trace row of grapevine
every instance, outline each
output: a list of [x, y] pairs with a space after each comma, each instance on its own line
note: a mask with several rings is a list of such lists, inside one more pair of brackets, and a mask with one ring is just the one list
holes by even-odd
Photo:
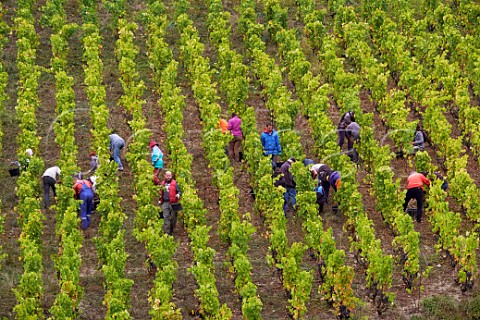
[[[352, 249], [358, 252], [365, 263], [367, 276], [367, 286], [372, 292], [372, 299], [380, 301], [377, 305], [378, 311], [382, 312], [384, 308], [388, 307], [385, 301], [393, 302], [393, 294], [388, 292], [391, 286], [392, 276], [392, 257], [389, 255], [384, 256], [380, 246], [380, 240], [376, 240], [373, 231], [372, 222], [360, 208], [360, 213], [354, 212], [357, 210], [344, 210], [343, 212], [350, 218], [355, 230], [355, 240], [352, 244]], [[268, 1], [265, 5], [266, 15], [269, 20], [269, 24], [275, 32], [272, 36], [279, 45], [282, 57], [287, 66], [288, 73], [291, 80], [296, 84], [297, 92], [305, 89], [304, 83], [311, 83], [312, 75], [308, 81], [302, 77], [306, 72], [301, 70], [309, 70], [310, 66], [305, 57], [295, 37], [295, 33], [290, 30], [286, 31], [286, 19], [281, 17], [286, 17], [286, 10], [280, 7], [279, 2], [275, 1]], [[372, 141], [372, 131], [368, 130], [362, 130], [362, 146], [364, 141]], [[355, 110], [360, 122], [368, 123], [371, 119], [367, 115], [363, 115], [360, 110]], [[349, 96], [347, 100], [345, 96], [339, 95], [339, 101], [359, 101], [359, 97]], [[342, 177], [342, 189], [339, 194], [343, 198], [348, 187]], [[339, 67], [335, 73], [342, 77], [341, 61], [332, 64]], [[341, 200], [341, 206], [347, 207], [345, 201]], [[303, 95], [309, 95], [308, 86]], [[347, 164], [339, 166], [339, 168], [348, 168]], [[357, 194], [357, 199], [361, 200], [359, 192], [355, 190]], [[356, 88], [354, 86], [350, 92], [355, 92]], [[355, 204], [361, 206], [361, 201]], [[334, 59], [333, 54], [330, 58]], [[342, 88], [348, 88], [348, 85]], [[371, 148], [371, 144], [367, 146]], [[341, 157], [345, 161], [345, 157]]]
[[[3, 69], [3, 63], [4, 62], [0, 61], [0, 113], [4, 110], [3, 102], [7, 97], [5, 93], [5, 88], [8, 82], [8, 75]], [[6, 37], [9, 31], [9, 27], [3, 19], [3, 13], [4, 13], [1, 3], [0, 5], [0, 52], [2, 52], [4, 46], [8, 40]], [[5, 218], [1, 211], [2, 205], [0, 201], [0, 236], [3, 235], [4, 227], [4, 222]], [[0, 155], [2, 154], [2, 150], [3, 142], [2, 143], [3, 135], [3, 128], [0, 123]], [[0, 271], [1, 269], [1, 262], [5, 259], [7, 255], [2, 251], [2, 245], [0, 245]]]
[[[297, 241], [289, 246], [286, 234], [286, 218], [281, 210], [283, 202], [282, 195], [284, 190], [272, 186], [271, 170], [270, 161], [263, 159], [258, 170], [252, 173], [258, 182], [256, 186], [256, 208], [264, 215], [269, 224], [271, 245], [270, 246], [269, 262], [281, 271], [281, 279], [290, 299], [288, 308], [292, 317], [297, 319], [303, 317], [307, 310], [306, 304], [310, 298], [313, 276], [313, 270], [305, 271], [302, 267], [302, 257], [308, 246]], [[264, 27], [256, 22], [255, 2], [244, 2], [241, 7], [239, 27], [252, 62], [252, 70], [263, 87], [263, 93], [266, 97], [266, 106], [270, 109], [273, 119], [277, 124], [282, 145], [282, 149], [290, 156], [300, 159], [304, 158], [298, 134], [293, 130], [294, 119], [298, 111], [299, 103], [293, 100], [289, 91], [283, 83], [282, 75], [274, 60], [265, 51], [265, 43], [260, 39]], [[306, 189], [298, 189], [297, 202], [299, 216], [318, 211], [313, 190], [313, 185]], [[307, 170], [299, 163], [293, 163], [294, 176], [308, 175]], [[327, 296], [337, 288], [329, 288]], [[313, 232], [323, 232], [322, 228]]]
[[173, 295], [172, 286], [175, 279], [175, 272], [178, 265], [172, 260], [177, 247], [172, 236], [162, 233], [162, 222], [158, 215], [158, 209], [153, 203], [158, 197], [158, 189], [153, 185], [151, 166], [146, 159], [148, 155], [147, 149], [151, 132], [145, 125], [146, 120], [142, 112], [143, 102], [141, 98], [144, 88], [143, 82], [138, 80], [138, 74], [134, 60], [138, 53], [138, 48], [133, 44], [134, 35], [137, 25], [133, 23], [128, 23], [122, 18], [119, 22], [119, 38], [117, 42], [117, 57], [120, 62], [119, 67], [121, 74], [120, 80], [125, 93], [121, 99], [121, 103], [131, 114], [133, 119], [129, 121], [133, 138], [129, 145], [129, 150], [126, 156], [131, 166], [136, 182], [135, 187], [136, 193], [134, 197], [137, 204], [134, 233], [139, 241], [144, 242], [148, 253], [157, 269], [155, 280], [155, 286], [150, 292], [150, 299], [151, 306], [150, 313], [154, 319], [177, 319], [181, 318], [180, 310], [175, 308], [175, 304], [170, 301]]
[[[393, 230], [395, 237], [393, 241], [393, 245], [397, 252], [404, 269], [403, 276], [407, 291], [411, 292], [415, 280], [418, 276], [420, 271], [419, 256], [420, 252], [419, 243], [419, 233], [415, 231], [412, 220], [404, 213], [401, 205], [404, 195], [400, 190], [400, 180], [393, 181], [394, 173], [390, 166], [392, 156], [388, 147], [382, 147], [375, 143], [372, 137], [373, 131], [367, 130], [369, 144], [364, 144], [367, 135], [363, 134], [361, 152], [373, 155], [371, 163], [371, 170], [373, 181], [373, 193], [376, 199], [376, 209], [381, 213], [383, 218]], [[385, 66], [378, 62], [372, 54], [370, 48], [366, 42], [366, 27], [357, 21], [351, 21], [343, 25], [344, 42], [346, 47], [345, 54], [352, 59], [364, 86], [370, 91], [373, 101], [378, 102], [378, 110], [386, 125], [395, 131], [390, 136], [393, 141], [398, 141], [397, 146], [409, 153], [411, 137], [414, 131], [415, 121], [407, 121], [408, 108], [403, 108], [401, 92], [393, 90], [387, 93], [387, 84], [388, 72], [384, 72]], [[393, 104], [392, 99], [399, 102]], [[362, 132], [367, 128], [363, 127]]]
[[[208, 318], [227, 319], [231, 318], [231, 311], [225, 304], [221, 306], [218, 297], [218, 293], [215, 282], [213, 259], [215, 251], [206, 245], [209, 240], [208, 232], [211, 228], [206, 226], [206, 210], [194, 187], [195, 183], [192, 176], [192, 156], [188, 153], [183, 141], [184, 132], [182, 128], [183, 112], [185, 105], [184, 98], [181, 94], [181, 89], [176, 86], [178, 63], [172, 59], [172, 53], [164, 39], [167, 19], [160, 2], [156, 1], [149, 2], [150, 14], [148, 18], [148, 23], [149, 36], [147, 41], [148, 47], [147, 53], [151, 67], [154, 71], [154, 77], [157, 90], [162, 95], [158, 103], [162, 109], [165, 118], [164, 129], [167, 134], [167, 147], [170, 151], [171, 160], [170, 165], [182, 190], [183, 217], [194, 255], [194, 264], [189, 270], [196, 278], [198, 286], [194, 293], [199, 300], [199, 311], [201, 315]], [[162, 301], [166, 308], [170, 308], [166, 301]], [[162, 291], [153, 294], [163, 294]], [[152, 301], [156, 296], [151, 295]], [[158, 295], [156, 299], [161, 301]]]
[[[19, 199], [16, 209], [20, 226], [22, 231], [19, 240], [21, 252], [20, 258], [23, 262], [23, 272], [18, 285], [14, 290], [17, 302], [14, 308], [16, 319], [37, 318], [43, 318], [43, 312], [41, 305], [44, 292], [44, 286], [42, 278], [43, 269], [41, 248], [42, 244], [41, 237], [43, 230], [43, 222], [45, 218], [40, 209], [40, 201], [38, 191], [40, 187], [37, 177], [41, 175], [44, 165], [43, 161], [38, 155], [39, 138], [36, 131], [37, 125], [35, 113], [39, 105], [39, 101], [36, 91], [38, 87], [38, 79], [40, 75], [39, 67], [35, 63], [39, 40], [34, 26], [33, 8], [34, 0], [26, 0], [17, 2], [17, 9], [13, 29], [17, 37], [17, 66], [19, 74], [18, 93], [16, 109], [16, 114], [19, 121], [20, 133], [16, 136], [19, 147], [17, 154], [23, 169], [17, 181], [16, 193]], [[24, 151], [30, 147], [35, 154], [31, 157]]]
[[[449, 63], [445, 58], [445, 53], [440, 52], [435, 55], [425, 57], [421, 62], [425, 69], [431, 69], [427, 76], [434, 82], [441, 86], [438, 91], [431, 88], [426, 90], [422, 100], [417, 101], [426, 107], [423, 113], [425, 128], [429, 133], [431, 140], [438, 148], [437, 154], [445, 159], [445, 165], [450, 183], [450, 193], [466, 210], [467, 215], [478, 225], [479, 213], [479, 200], [480, 192], [473, 180], [467, 172], [467, 155], [461, 156], [464, 151], [461, 142], [461, 138], [449, 138], [452, 134], [452, 127], [444, 115], [448, 103], [455, 95], [457, 90], [456, 86], [461, 86], [463, 81], [456, 71], [458, 65]], [[453, 213], [448, 210], [435, 208], [437, 209], [431, 220], [435, 232], [439, 233], [443, 243], [436, 250], [444, 250], [450, 256], [458, 274], [457, 280], [460, 284], [462, 291], [472, 288], [478, 268], [476, 261], [476, 250], [479, 244], [475, 226], [472, 232], [467, 231], [465, 236], [458, 234], [461, 218], [458, 213]], [[446, 34], [441, 37], [439, 41], [432, 41], [437, 35], [428, 35], [420, 25], [417, 38], [428, 39], [430, 52], [445, 45], [444, 41]], [[438, 14], [446, 22], [450, 21], [448, 12], [443, 12], [439, 10]], [[432, 199], [428, 199], [433, 208], [438, 197], [432, 191]], [[437, 194], [440, 198], [445, 197], [443, 190], [438, 190]], [[443, 9], [440, 5], [437, 9]], [[429, 20], [429, 14], [425, 19]]]
[[103, 64], [100, 55], [101, 41], [96, 10], [96, 4], [86, 0], [82, 3], [82, 12], [84, 23], [82, 27], [85, 34], [83, 38], [84, 54], [83, 53], [86, 91], [90, 105], [92, 124], [93, 148], [97, 153], [100, 160], [100, 164], [96, 172], [97, 178], [97, 184], [96, 191], [100, 199], [96, 210], [101, 216], [99, 229], [100, 235], [95, 238], [99, 258], [105, 277], [107, 291], [104, 298], [104, 303], [107, 308], [106, 318], [110, 319], [119, 317], [124, 318], [129, 318], [129, 292], [134, 281], [124, 278], [124, 272], [127, 255], [125, 251], [124, 235], [126, 231], [121, 229], [126, 216], [122, 211], [120, 203], [121, 199], [118, 195], [118, 189], [117, 164], [109, 160], [108, 141], [110, 131], [107, 126], [109, 116], [109, 112], [105, 103], [106, 99], [106, 93], [102, 78]]
[[[233, 184], [233, 171], [230, 166], [222, 167], [218, 166], [213, 168], [218, 173], [217, 186], [220, 190], [220, 209], [222, 213], [220, 220], [220, 231], [224, 233], [219, 235], [231, 245], [227, 253], [230, 258], [231, 266], [235, 273], [235, 286], [242, 299], [242, 313], [244, 319], [262, 319], [261, 313], [263, 304], [257, 293], [257, 287], [252, 281], [251, 274], [252, 266], [247, 256], [248, 244], [251, 235], [256, 231], [250, 222], [250, 213], [245, 214], [242, 222], [238, 216], [238, 196], [240, 192]], [[230, 41], [231, 31], [229, 24], [230, 13], [223, 11], [222, 1], [207, 1], [208, 10], [207, 21], [209, 37], [218, 54], [218, 61], [220, 89], [225, 94], [230, 111], [237, 113], [242, 119], [242, 132], [250, 142], [253, 136], [258, 139], [253, 108], [247, 107], [245, 101], [248, 95], [248, 88], [247, 67], [242, 63], [243, 57], [232, 49]], [[227, 140], [223, 139], [223, 144], [216, 145], [215, 156], [227, 158], [223, 150]], [[216, 119], [209, 124], [213, 127], [207, 129], [212, 130], [216, 129], [214, 121], [219, 121], [219, 113]], [[226, 139], [232, 139], [228, 133]], [[232, 197], [237, 200], [232, 204]]]
[[[406, 61], [402, 64], [407, 71], [400, 74], [400, 86], [405, 73], [416, 74], [417, 79], [409, 82], [416, 87], [415, 93], [420, 97], [425, 94], [421, 101], [427, 107], [424, 113], [425, 129], [429, 131], [433, 142], [439, 147], [439, 155], [447, 157], [446, 164], [449, 175], [452, 194], [456, 199], [463, 199], [466, 207], [475, 209], [478, 201], [469, 195], [478, 193], [474, 184], [470, 183], [470, 190], [466, 189], [464, 184], [459, 184], [460, 181], [473, 182], [466, 172], [466, 157], [459, 158], [461, 146], [461, 140], [450, 138], [451, 126], [443, 115], [443, 109], [440, 105], [447, 97], [445, 90], [453, 92], [453, 88], [447, 83], [451, 83], [450, 78], [455, 72], [442, 72], [441, 67], [447, 65], [445, 60], [436, 59], [436, 71], [429, 73], [428, 78], [434, 81], [440, 81], [445, 84], [444, 89], [440, 92], [444, 97], [438, 96], [434, 90], [427, 90], [428, 79], [422, 80], [422, 74], [417, 70], [422, 70], [415, 61], [401, 51], [390, 47], [394, 46], [401, 47], [402, 41], [389, 42], [386, 34], [395, 36], [398, 41], [402, 37], [394, 33], [393, 23], [388, 20], [382, 14], [377, 12], [376, 21], [376, 26], [378, 30], [374, 35], [381, 35], [383, 41], [379, 42], [383, 47], [381, 52], [385, 55], [392, 51], [391, 57], [386, 61]], [[458, 221], [454, 217], [459, 216], [449, 211], [444, 208], [445, 214], [437, 213], [432, 217], [432, 229], [441, 235], [439, 247], [454, 255], [454, 260], [466, 262], [465, 268], [470, 268], [473, 264], [466, 261], [473, 258], [471, 250], [472, 246], [466, 246], [463, 236], [450, 238], [446, 235], [457, 234], [459, 222], [446, 225], [436, 222], [442, 217], [441, 221]], [[459, 266], [459, 279], [462, 284], [462, 289], [471, 286], [471, 279], [462, 275], [475, 273], [473, 269], [463, 270], [464, 267]], [[471, 244], [475, 235], [471, 233], [467, 235]], [[436, 197], [430, 201], [443, 201], [444, 197]], [[477, 215], [473, 212], [468, 212], [475, 222]], [[439, 72], [447, 77], [434, 77]], [[454, 178], [460, 174], [463, 180]], [[458, 246], [453, 244], [458, 239]], [[418, 90], [423, 86], [424, 90]], [[384, 25], [380, 24], [384, 20]]]
[[[321, 219], [317, 214], [318, 210], [315, 201], [315, 196], [313, 192], [313, 183], [306, 172], [303, 172], [301, 166], [294, 169], [297, 186], [299, 193], [297, 197], [299, 208], [299, 214], [304, 220], [303, 226], [306, 233], [306, 241], [308, 246], [313, 249], [318, 260], [320, 274], [323, 282], [318, 290], [323, 293], [339, 314], [348, 314], [354, 307], [355, 300], [351, 286], [353, 279], [353, 268], [344, 265], [345, 252], [342, 250], [337, 250], [335, 244], [331, 229], [324, 232]], [[242, 9], [241, 20], [245, 42], [248, 43], [256, 43], [256, 38], [259, 34], [249, 33], [253, 30], [261, 31], [263, 27], [255, 23], [254, 8], [253, 3], [245, 4]], [[308, 69], [302, 69], [302, 61], [299, 61], [297, 71], [305, 71], [305, 76], [301, 81], [307, 87], [316, 88], [315, 81]], [[298, 90], [297, 93], [301, 98], [302, 102], [311, 106], [318, 101], [322, 101], [316, 91], [313, 96], [304, 95], [302, 90]], [[266, 69], [266, 74], [279, 75], [279, 81], [271, 81], [270, 83], [281, 83], [281, 74], [276, 70], [270, 70]], [[298, 277], [297, 282], [305, 284], [306, 278]], [[301, 315], [304, 310], [297, 310], [296, 316]], [[287, 144], [287, 150], [291, 148], [291, 144]], [[292, 246], [292, 253], [295, 247], [299, 248], [298, 246]], [[298, 78], [293, 81], [297, 83]], [[297, 250], [298, 253], [293, 255], [294, 256], [301, 252]], [[273, 68], [274, 63], [270, 64]], [[324, 91], [319, 90], [320, 94]], [[265, 91], [268, 92], [268, 86]]]
[[59, 277], [60, 292], [56, 296], [54, 303], [50, 310], [53, 319], [59, 319], [72, 318], [78, 316], [78, 308], [84, 292], [79, 284], [81, 259], [79, 252], [83, 239], [78, 226], [78, 201], [73, 200], [73, 192], [72, 188], [73, 182], [72, 174], [78, 171], [78, 167], [75, 162], [76, 160], [77, 148], [75, 144], [74, 129], [75, 94], [72, 87], [74, 83], [73, 77], [69, 76], [66, 71], [67, 67], [68, 41], [73, 32], [77, 29], [77, 25], [69, 25], [65, 23], [66, 18], [64, 6], [65, 1], [46, 1], [41, 22], [52, 28], [51, 43], [53, 56], [51, 64], [51, 71], [54, 75], [56, 80], [56, 108], [57, 120], [54, 125], [55, 140], [60, 147], [60, 157], [58, 163], [64, 176], [63, 181], [57, 188], [56, 223], [56, 233], [60, 240], [58, 255], [53, 257], [55, 268]]
[[[184, 8], [183, 2], [176, 5], [178, 15], [177, 24], [181, 31], [181, 53], [191, 82], [195, 97], [199, 103], [200, 115], [203, 121], [203, 141], [202, 145], [206, 152], [210, 167], [214, 170], [214, 181], [220, 192], [220, 208], [221, 214], [219, 224], [219, 237], [229, 243], [230, 247], [227, 254], [236, 273], [235, 284], [239, 293], [242, 297], [242, 307], [243, 317], [250, 319], [256, 319], [261, 318], [262, 303], [257, 295], [257, 288], [253, 283], [250, 275], [251, 265], [246, 255], [249, 237], [255, 230], [248, 220], [249, 214], [244, 215], [244, 221], [240, 222], [238, 214], [238, 199], [239, 191], [233, 183], [233, 169], [229, 164], [229, 160], [224, 151], [224, 146], [231, 138], [230, 134], [225, 135], [217, 128], [220, 118], [221, 108], [217, 102], [218, 98], [215, 84], [211, 83], [210, 77], [213, 73], [209, 65], [209, 61], [202, 56], [204, 46], [200, 43], [198, 33], [187, 16], [180, 8]], [[213, 24], [209, 24], [210, 37], [219, 30], [211, 30]], [[221, 41], [222, 35], [217, 33], [217, 44]], [[245, 92], [241, 85], [236, 92]], [[210, 11], [208, 20], [212, 22], [212, 11]], [[237, 107], [241, 113], [242, 102], [240, 102]], [[223, 20], [219, 20], [220, 25]]]

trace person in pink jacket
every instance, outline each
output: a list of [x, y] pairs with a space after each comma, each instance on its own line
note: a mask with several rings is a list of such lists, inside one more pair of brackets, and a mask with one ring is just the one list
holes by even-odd
[[234, 160], [238, 162], [240, 161], [240, 151], [241, 145], [243, 138], [241, 127], [242, 121], [235, 113], [232, 113], [232, 118], [228, 122], [228, 129], [233, 137], [229, 144], [229, 152], [228, 152], [230, 159]]

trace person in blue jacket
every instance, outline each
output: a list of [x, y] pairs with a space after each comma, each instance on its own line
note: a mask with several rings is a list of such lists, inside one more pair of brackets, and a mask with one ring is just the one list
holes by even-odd
[[261, 141], [263, 148], [263, 154], [266, 156], [271, 156], [273, 168], [276, 168], [277, 155], [281, 155], [282, 151], [278, 134], [273, 128], [273, 124], [268, 124], [264, 130], [261, 135]]
[[160, 185], [161, 181], [159, 177], [160, 173], [164, 166], [163, 157], [163, 153], [159, 147], [158, 143], [154, 142], [156, 141], [151, 141], [150, 143], [151, 155], [151, 161], [154, 168], [153, 174], [154, 174], [153, 180], [155, 185]]

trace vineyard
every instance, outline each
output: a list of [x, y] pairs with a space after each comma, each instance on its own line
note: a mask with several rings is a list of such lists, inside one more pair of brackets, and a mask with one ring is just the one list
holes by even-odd
[[[311, 0], [171, 0], [2, 0], [0, 7], [0, 178], [3, 191], [0, 200], [0, 319], [480, 319], [478, 263], [480, 207], [480, 3], [472, 0], [315, 1]], [[283, 187], [275, 187], [270, 158], [263, 155], [260, 135], [266, 125], [273, 122], [283, 149], [281, 160], [310, 158], [341, 172], [343, 182], [337, 193], [332, 191], [324, 212], [319, 215], [314, 188], [316, 183], [299, 160], [292, 165], [298, 208], [283, 215]], [[164, 154], [165, 170], [171, 170], [181, 189], [182, 212], [172, 236], [164, 234], [148, 146], [151, 140], [157, 141]], [[90, 151], [98, 153], [97, 192], [100, 199], [87, 230], [80, 229], [79, 202], [73, 198], [73, 174], [88, 171]], [[428, 172], [432, 183], [425, 195], [424, 222], [418, 223], [402, 210], [408, 174], [413, 171]], [[353, 111], [361, 130], [356, 147], [361, 161], [356, 165], [337, 144], [337, 123], [346, 111]], [[231, 162], [224, 150], [231, 137], [219, 130], [219, 119], [228, 119], [233, 111], [242, 118], [243, 161]], [[44, 209], [41, 177], [46, 168], [56, 165], [63, 171], [53, 206]], [[109, 134], [115, 131], [127, 141], [121, 155], [126, 170], [118, 172], [116, 163], [109, 160]], [[411, 153], [414, 133], [419, 123], [428, 137], [425, 151]], [[446, 192], [432, 173], [438, 171], [449, 180]], [[9, 176], [16, 160], [21, 164], [20, 176]]]

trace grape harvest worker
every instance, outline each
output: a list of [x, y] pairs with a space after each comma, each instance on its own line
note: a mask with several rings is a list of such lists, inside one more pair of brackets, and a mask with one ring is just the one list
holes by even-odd
[[278, 134], [273, 128], [273, 124], [268, 124], [265, 128], [261, 135], [261, 141], [263, 149], [263, 154], [266, 156], [271, 156], [273, 168], [276, 168], [277, 155], [281, 155], [282, 151]]
[[283, 181], [282, 185], [284, 186], [286, 190], [284, 193], [284, 199], [283, 210], [286, 218], [288, 210], [289, 206], [289, 203], [291, 203], [292, 209], [296, 211], [296, 196], [297, 192], [296, 188], [296, 184], [293, 178], [293, 176], [290, 170], [292, 163], [296, 162], [296, 158], [290, 158], [283, 163], [280, 169], [283, 175], [282, 179]]
[[73, 185], [74, 193], [74, 198], [78, 200], [82, 200], [82, 203], [80, 205], [80, 209], [81, 227], [83, 230], [87, 229], [90, 224], [90, 220], [91, 214], [93, 210], [93, 206], [94, 192], [92, 188], [92, 183], [88, 180], [80, 179], [79, 176], [74, 176], [74, 187]]
[[354, 146], [355, 142], [360, 138], [360, 126], [354, 121], [353, 121], [349, 123], [345, 129], [345, 135], [347, 139], [348, 156], [349, 156], [351, 160], [355, 163], [358, 163], [358, 154], [356, 149]]
[[341, 150], [342, 148], [345, 140], [346, 134], [346, 129], [348, 125], [352, 122], [355, 122], [355, 118], [354, 113], [353, 111], [349, 111], [345, 113], [344, 113], [341, 118], [337, 127], [338, 140], [338, 144], [340, 147]]
[[228, 129], [228, 123], [225, 119], [221, 118], [219, 121], [219, 127], [221, 130], [223, 134], [227, 133]]
[[417, 202], [417, 210], [416, 221], [420, 223], [422, 221], [423, 199], [423, 193], [425, 185], [430, 186], [431, 182], [427, 177], [426, 179], [426, 173], [420, 173], [413, 171], [407, 179], [407, 191], [404, 204], [403, 205], [403, 210], [405, 211], [407, 207], [410, 200], [415, 198]]
[[118, 165], [118, 169], [119, 171], [123, 171], [124, 169], [122, 163], [120, 159], [120, 153], [121, 149], [123, 149], [125, 145], [125, 142], [123, 138], [122, 138], [114, 131], [115, 132], [109, 135], [110, 140], [110, 144], [109, 149], [113, 152], [113, 156], [114, 160]]
[[164, 176], [164, 180], [161, 182], [160, 197], [159, 202], [162, 206], [162, 210], [164, 218], [163, 229], [166, 234], [172, 235], [176, 224], [177, 216], [177, 212], [172, 208], [172, 204], [178, 203], [181, 195], [181, 191], [177, 183], [173, 178], [172, 172], [166, 171]]
[[61, 172], [60, 168], [58, 166], [54, 166], [47, 169], [46, 170], [42, 176], [44, 193], [44, 209], [48, 209], [50, 205], [50, 189], [52, 189], [54, 197], [56, 197], [56, 188], [55, 184], [56, 184]]
[[98, 156], [95, 151], [91, 151], [89, 155], [90, 161], [90, 166], [89, 173], [92, 174], [97, 170], [99, 164], [99, 160]]
[[[318, 163], [319, 164], [314, 164], [310, 169], [312, 176], [313, 179], [317, 179], [319, 184], [322, 186], [325, 197], [326, 198], [325, 203], [328, 202], [329, 191], [331, 186], [330, 180], [330, 176], [333, 172], [331, 168], [327, 165], [326, 164]], [[340, 175], [338, 172], [338, 177], [339, 179]], [[337, 179], [334, 183], [338, 181]]]
[[241, 145], [243, 138], [241, 127], [242, 121], [235, 113], [232, 113], [232, 117], [228, 122], [228, 129], [233, 137], [229, 144], [229, 150], [228, 154], [230, 159], [239, 162], [240, 160], [240, 151]]
[[418, 123], [416, 129], [415, 133], [414, 140], [412, 143], [413, 147], [413, 152], [415, 153], [418, 151], [424, 151], [425, 145], [425, 137], [424, 133], [421, 129], [420, 123], [419, 125]]
[[159, 176], [161, 171], [162, 170], [164, 165], [163, 158], [163, 153], [159, 147], [158, 143], [154, 142], [156, 141], [151, 141], [149, 147], [150, 145], [151, 155], [151, 161], [154, 168], [153, 175], [154, 175], [153, 180], [155, 185], [159, 185], [161, 181]]

